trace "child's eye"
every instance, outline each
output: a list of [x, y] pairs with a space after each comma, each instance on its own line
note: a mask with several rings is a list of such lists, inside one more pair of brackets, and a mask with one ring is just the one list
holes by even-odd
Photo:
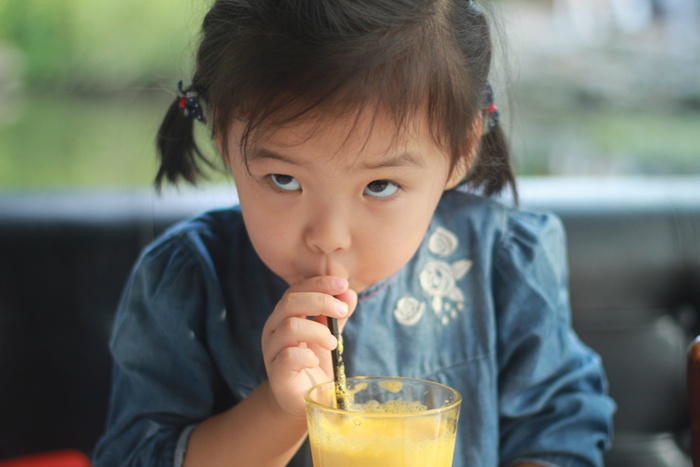
[[280, 189], [286, 191], [295, 191], [300, 190], [301, 187], [299, 182], [293, 177], [288, 175], [278, 174], [269, 175], [270, 179], [275, 186]]
[[366, 195], [377, 198], [386, 198], [394, 194], [398, 191], [399, 187], [396, 183], [388, 180], [375, 180], [377, 181], [370, 182], [365, 188], [363, 193]]

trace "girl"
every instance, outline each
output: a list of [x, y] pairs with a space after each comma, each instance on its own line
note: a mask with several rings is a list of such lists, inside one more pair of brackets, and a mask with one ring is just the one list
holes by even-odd
[[351, 375], [397, 375], [438, 381], [458, 389], [464, 398], [454, 465], [483, 467], [500, 465], [597, 466], [609, 441], [612, 403], [607, 397], [600, 359], [577, 339], [570, 326], [563, 230], [556, 217], [504, 207], [487, 197], [515, 185], [488, 80], [491, 50], [486, 16], [471, 0], [217, 0], [206, 16], [192, 84], [170, 108], [157, 138], [162, 161], [156, 182], [198, 179], [200, 154], [191, 134], [195, 120], [211, 120], [213, 137], [236, 182], [241, 206], [207, 213], [171, 229], [144, 252], [129, 279], [116, 319], [112, 344], [115, 367], [108, 429], [95, 451], [95, 465], [194, 466], [310, 466], [303, 395], [312, 385], [332, 379], [330, 352], [338, 344], [326, 326], [326, 317], [338, 318], [344, 327], [346, 371]]

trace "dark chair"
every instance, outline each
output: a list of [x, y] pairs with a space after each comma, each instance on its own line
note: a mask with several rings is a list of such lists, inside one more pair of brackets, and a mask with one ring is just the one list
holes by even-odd
[[691, 453], [694, 467], [700, 467], [700, 335], [689, 347], [687, 365], [688, 389], [690, 414], [691, 448]]
[[613, 447], [605, 454], [605, 466], [610, 467], [691, 467], [685, 361], [688, 345], [700, 331], [700, 181], [696, 179], [678, 179], [668, 182], [649, 180], [566, 180], [548, 179], [539, 181], [533, 186], [523, 185], [523, 205], [554, 210], [563, 220], [567, 233], [570, 276], [570, 294], [573, 324], [581, 339], [601, 355], [610, 382], [610, 393], [619, 407], [614, 417], [615, 433]]

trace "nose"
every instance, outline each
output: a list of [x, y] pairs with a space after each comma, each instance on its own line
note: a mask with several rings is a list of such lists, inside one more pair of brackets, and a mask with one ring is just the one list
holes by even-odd
[[351, 227], [352, 219], [341, 209], [331, 203], [327, 203], [322, 206], [317, 207], [313, 216], [311, 216], [305, 234], [305, 239], [307, 244], [313, 251], [326, 254], [330, 254], [338, 251], [347, 250], [350, 246], [352, 237], [351, 232]]

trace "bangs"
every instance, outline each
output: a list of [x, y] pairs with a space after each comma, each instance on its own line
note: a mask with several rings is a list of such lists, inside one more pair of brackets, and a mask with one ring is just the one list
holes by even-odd
[[[486, 81], [468, 73], [469, 68], [450, 22], [449, 12], [436, 9], [439, 2], [434, 2], [430, 11], [406, 11], [399, 17], [363, 20], [366, 24], [326, 24], [322, 22], [296, 19], [292, 14], [277, 31], [254, 34], [249, 31], [239, 33], [242, 39], [218, 57], [218, 70], [232, 70], [210, 85], [214, 136], [220, 140], [225, 152], [229, 147], [228, 132], [234, 120], [244, 120], [245, 126], [239, 145], [244, 156], [257, 137], [270, 130], [298, 122], [311, 120], [319, 123], [318, 131], [323, 131], [324, 122], [354, 115], [356, 123], [361, 115], [386, 115], [393, 119], [399, 134], [405, 132], [421, 113], [425, 114], [434, 142], [450, 155], [452, 167], [467, 153], [474, 120], [480, 110], [480, 92]], [[325, 11], [328, 18], [347, 18], [347, 12], [334, 14]]]

